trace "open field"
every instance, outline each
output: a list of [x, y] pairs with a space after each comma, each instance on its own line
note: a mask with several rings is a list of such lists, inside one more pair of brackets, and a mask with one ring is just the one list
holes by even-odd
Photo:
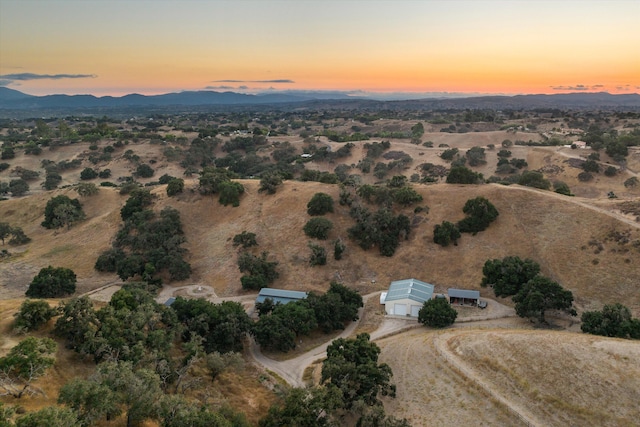
[[398, 399], [385, 402], [388, 411], [402, 417], [406, 417], [415, 425], [447, 426], [454, 425], [482, 425], [501, 426], [524, 425], [524, 418], [538, 426], [581, 426], [585, 425], [622, 426], [635, 425], [640, 414], [637, 403], [640, 398], [640, 370], [636, 362], [640, 354], [640, 343], [566, 332], [530, 330], [520, 320], [505, 319], [471, 325], [467, 328], [451, 329], [441, 332], [417, 329], [378, 341], [382, 349], [381, 360], [391, 366], [399, 392]]

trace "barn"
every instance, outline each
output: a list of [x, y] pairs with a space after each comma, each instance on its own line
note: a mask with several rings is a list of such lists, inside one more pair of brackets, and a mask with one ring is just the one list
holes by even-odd
[[298, 301], [307, 298], [307, 292], [285, 290], [272, 288], [262, 288], [259, 293], [256, 299], [256, 303], [263, 303], [267, 298], [271, 299], [275, 303], [286, 304], [293, 301]]
[[434, 285], [412, 278], [390, 282], [391, 283], [384, 299], [385, 310], [386, 314], [403, 316], [418, 317], [419, 310], [423, 307], [423, 303], [431, 299], [434, 291]]
[[449, 288], [448, 291], [449, 300], [451, 304], [466, 305], [478, 305], [480, 299], [480, 295], [479, 291], [475, 290], [465, 290], [461, 289]]

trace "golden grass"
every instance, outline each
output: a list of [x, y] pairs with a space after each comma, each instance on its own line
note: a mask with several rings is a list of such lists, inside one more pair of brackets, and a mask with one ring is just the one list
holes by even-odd
[[640, 417], [640, 409], [637, 404], [640, 398], [640, 368], [636, 363], [640, 353], [640, 344], [636, 342], [564, 332], [540, 331], [475, 331], [457, 335], [448, 341], [449, 348], [510, 400], [529, 409], [544, 425], [591, 425], [596, 424], [606, 426], [631, 425]]

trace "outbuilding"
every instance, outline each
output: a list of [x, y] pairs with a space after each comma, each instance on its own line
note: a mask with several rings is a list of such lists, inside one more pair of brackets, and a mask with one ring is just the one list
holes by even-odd
[[480, 298], [480, 292], [476, 290], [468, 290], [452, 288], [448, 288], [448, 295], [450, 304], [465, 305], [471, 305], [475, 306], [479, 304]]
[[256, 303], [263, 303], [267, 298], [271, 299], [275, 303], [286, 304], [293, 301], [297, 301], [308, 298], [306, 292], [286, 290], [271, 288], [262, 288], [259, 293], [256, 299]]
[[384, 299], [385, 310], [386, 314], [390, 315], [418, 317], [419, 311], [423, 306], [425, 302], [431, 299], [434, 291], [434, 285], [412, 278], [390, 282], [391, 283]]

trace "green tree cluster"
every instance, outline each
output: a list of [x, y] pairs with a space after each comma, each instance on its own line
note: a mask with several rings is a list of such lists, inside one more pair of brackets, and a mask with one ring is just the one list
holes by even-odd
[[318, 216], [323, 215], [327, 213], [333, 213], [334, 209], [334, 203], [333, 198], [329, 195], [325, 193], [316, 193], [307, 204], [307, 213], [312, 216]]
[[447, 174], [446, 183], [453, 184], [477, 184], [482, 183], [484, 179], [482, 174], [473, 171], [463, 166], [453, 166], [450, 170], [448, 176]]
[[350, 215], [357, 223], [347, 230], [350, 237], [358, 242], [359, 245], [362, 249], [367, 250], [374, 246], [378, 247], [381, 254], [388, 257], [393, 256], [399, 244], [402, 237], [407, 239], [411, 229], [410, 221], [408, 217], [402, 214], [395, 217], [389, 209], [379, 209], [376, 213], [371, 213], [367, 208], [359, 206], [353, 206], [350, 211]]
[[537, 276], [540, 272], [540, 265], [531, 259], [527, 259], [523, 260], [516, 256], [507, 256], [501, 260], [497, 259], [487, 260], [483, 267], [483, 277], [481, 283], [482, 287], [492, 286], [495, 295], [501, 297], [512, 296], [518, 293], [527, 282]]
[[308, 237], [315, 238], [322, 240], [327, 240], [329, 233], [333, 226], [333, 223], [329, 220], [323, 217], [313, 217], [305, 224], [303, 228], [304, 232]]
[[147, 190], [135, 190], [121, 211], [124, 222], [117, 234], [112, 244], [112, 248], [99, 255], [94, 267], [99, 271], [116, 272], [122, 280], [138, 276], [145, 280], [154, 280], [161, 271], [167, 270], [172, 280], [182, 280], [188, 278], [191, 273], [191, 266], [184, 259], [186, 251], [181, 245], [186, 241], [182, 228], [179, 212], [171, 207], [167, 207], [162, 210], [158, 218], [152, 210], [144, 208], [151, 202], [151, 197]]
[[243, 289], [250, 289], [257, 290], [274, 282], [280, 276], [276, 270], [278, 263], [277, 261], [268, 261], [268, 252], [263, 252], [259, 258], [246, 251], [240, 254], [238, 258], [238, 266], [241, 272], [245, 273], [241, 278], [241, 282]]
[[433, 239], [434, 243], [438, 244], [444, 247], [448, 246], [451, 242], [455, 246], [457, 246], [457, 241], [461, 236], [460, 232], [456, 225], [448, 221], [444, 221], [440, 224], [436, 224], [434, 227], [434, 235]]
[[633, 318], [629, 309], [625, 306], [619, 303], [605, 305], [602, 310], [588, 311], [582, 313], [581, 320], [581, 328], [582, 332], [596, 335], [621, 338], [640, 339], [640, 319]]
[[378, 364], [378, 357], [381, 349], [374, 343], [370, 342], [370, 336], [365, 333], [361, 333], [354, 339], [337, 338], [327, 347], [327, 356], [322, 365], [321, 380], [323, 384], [334, 386], [342, 392], [344, 408], [351, 409], [356, 402], [361, 401], [367, 406], [381, 405], [379, 395], [395, 397], [396, 387], [391, 383], [392, 371], [386, 363]]
[[445, 298], [435, 298], [424, 302], [423, 306], [419, 312], [418, 321], [424, 325], [436, 328], [442, 328], [450, 325], [454, 323], [457, 316], [457, 312]]
[[14, 315], [15, 319], [13, 326], [14, 333], [24, 333], [38, 329], [46, 323], [57, 314], [57, 310], [49, 306], [47, 302], [43, 300], [36, 300], [26, 299], [21, 305], [19, 311]]
[[225, 301], [219, 304], [215, 304], [202, 299], [186, 299], [178, 296], [171, 307], [177, 315], [177, 319], [185, 326], [182, 339], [186, 342], [191, 340], [196, 336], [203, 338], [202, 346], [206, 353], [218, 352], [223, 353], [243, 351], [243, 343], [246, 333], [251, 330], [252, 324], [250, 319], [240, 303], [229, 301]]
[[233, 239], [233, 246], [240, 246], [244, 249], [246, 249], [253, 246], [257, 246], [256, 234], [251, 232], [243, 231], [241, 233], [234, 236]]
[[521, 317], [525, 317], [537, 319], [541, 323], [546, 323], [545, 314], [546, 310], [558, 310], [574, 316], [578, 315], [573, 307], [573, 295], [571, 291], [565, 289], [559, 284], [546, 277], [538, 275], [527, 282], [522, 288], [513, 298], [515, 305], [516, 313]]
[[28, 237], [20, 227], [13, 227], [8, 223], [0, 222], [0, 239], [3, 245], [5, 244], [5, 240], [10, 236], [9, 243], [11, 245], [20, 245], [28, 243], [32, 240]]
[[461, 233], [463, 232], [475, 234], [486, 229], [490, 224], [492, 222], [496, 220], [499, 214], [494, 205], [487, 199], [481, 196], [467, 200], [463, 208], [463, 212], [467, 215], [464, 219], [458, 222], [457, 226]]
[[33, 278], [25, 294], [27, 297], [36, 298], [60, 298], [74, 293], [76, 289], [76, 274], [70, 269], [62, 267], [55, 267], [49, 266], [41, 269], [37, 275]]
[[269, 299], [262, 304], [255, 306], [261, 315], [252, 332], [257, 342], [264, 348], [285, 352], [295, 348], [296, 343], [295, 338], [302, 335], [308, 335], [312, 330], [319, 328], [325, 333], [344, 328], [346, 322], [357, 320], [359, 308], [363, 306], [362, 297], [355, 291], [337, 282], [331, 282], [329, 290], [321, 295], [310, 292], [304, 300], [292, 302], [285, 304], [274, 304]]
[[63, 195], [59, 195], [50, 199], [45, 206], [44, 217], [44, 221], [40, 224], [44, 227], [50, 229], [60, 228], [65, 226], [68, 228], [75, 223], [85, 218], [85, 215], [81, 205], [78, 199], [71, 199], [67, 196]]
[[9, 395], [17, 399], [21, 398], [26, 394], [31, 395], [43, 392], [33, 386], [32, 382], [43, 375], [55, 363], [55, 358], [54, 354], [57, 348], [57, 344], [51, 338], [38, 338], [30, 336], [24, 339], [10, 350], [6, 356], [0, 358], [0, 395]]

